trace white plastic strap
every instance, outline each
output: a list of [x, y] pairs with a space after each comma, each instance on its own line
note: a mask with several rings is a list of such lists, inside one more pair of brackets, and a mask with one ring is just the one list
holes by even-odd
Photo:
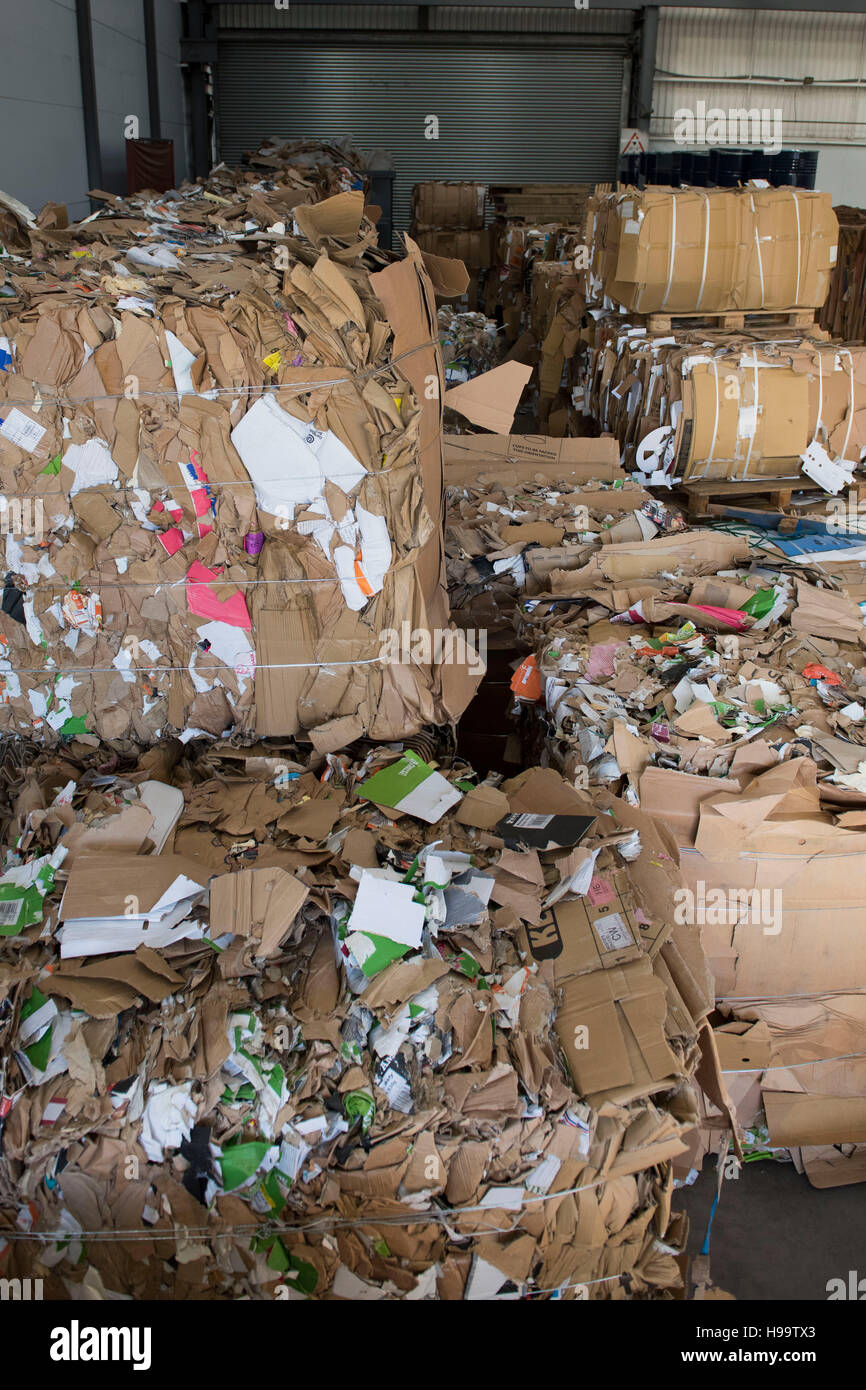
[[841, 348], [839, 352], [845, 352], [849, 361], [849, 399], [848, 422], [845, 440], [840, 455], [841, 459], [845, 459], [853, 422], [854, 412], [854, 379], [853, 358], [849, 349]]
[[759, 377], [757, 355], [757, 349], [753, 349], [754, 386], [754, 427], [749, 438], [749, 445], [743, 469], [743, 477], [749, 477], [749, 466], [754, 442], [754, 438], [757, 431], [758, 423], [759, 388]]
[[710, 359], [713, 369], [715, 377], [715, 415], [713, 431], [710, 447], [707, 458], [705, 461], [708, 466], [713, 460], [714, 451], [716, 442], [719, 422], [720, 407], [719, 390], [719, 377], [717, 364], [715, 359]]
[[796, 191], [792, 189], [796, 219], [797, 233], [797, 271], [794, 301], [794, 307], [799, 306], [800, 284], [801, 256], [802, 251], [801, 244], [801, 230], [799, 210], [799, 201], [797, 197]]
[[696, 308], [700, 308], [704, 291], [708, 260], [709, 237], [710, 223], [710, 203], [707, 193], [701, 193], [705, 203], [705, 233], [703, 262], [701, 280], [699, 292], [696, 303]]
[[765, 302], [765, 287], [760, 240], [758, 233], [757, 218], [753, 195], [750, 195], [750, 202], [753, 214], [755, 218], [754, 227], [754, 236], [755, 242], [757, 263], [760, 281], [761, 297], [760, 306], [763, 310]]
[[669, 268], [669, 274], [666, 288], [661, 306], [662, 310], [666, 307], [672, 285], [675, 259], [676, 243], [676, 195], [672, 190], [671, 195], [671, 238]]

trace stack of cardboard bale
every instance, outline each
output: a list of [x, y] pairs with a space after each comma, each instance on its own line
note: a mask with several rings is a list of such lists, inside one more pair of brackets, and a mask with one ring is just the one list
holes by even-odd
[[[866, 808], [866, 595], [862, 509], [858, 499], [866, 378], [864, 350], [791, 325], [724, 328], [694, 319], [663, 333], [636, 319], [631, 305], [695, 307], [710, 284], [717, 312], [749, 310], [757, 276], [763, 301], [785, 312], [820, 302], [833, 258], [824, 200], [795, 190], [721, 192], [715, 204], [703, 190], [653, 190], [647, 196], [628, 190], [607, 203], [596, 263], [630, 313], [601, 306], [590, 327], [593, 360], [584, 398], [600, 429], [612, 431], [624, 462], [650, 490], [676, 476], [753, 480], [757, 488], [805, 474], [838, 497], [791, 517], [753, 511], [719, 529], [688, 527], [636, 504], [630, 516], [609, 516], [598, 538], [568, 536], [543, 559], [543, 580], [522, 603], [518, 632], [533, 654], [521, 660], [513, 688], [521, 704], [539, 712], [535, 750], [596, 802], [603, 787], [665, 824], [678, 845], [685, 879], [676, 918], [704, 941], [717, 984], [713, 1048], [728, 1079], [738, 1126], [755, 1150], [790, 1157], [817, 1187], [866, 1179], [866, 951], [866, 894], [860, 869]], [[706, 1153], [727, 1150], [730, 1106], [703, 1100], [701, 1125], [676, 1171], [688, 1181]], [[732, 234], [711, 253], [716, 228], [734, 217]], [[765, 230], [781, 216], [798, 223], [772, 237]], [[511, 524], [537, 518], [524, 498]], [[538, 564], [524, 547], [519, 560], [538, 580]], [[588, 458], [600, 441], [572, 441]], [[744, 217], [752, 232], [753, 252], [737, 220]]]
[[845, 206], [833, 208], [839, 224], [838, 253], [831, 277], [829, 292], [820, 317], [821, 326], [835, 337], [850, 342], [857, 342], [866, 338], [866, 210]]
[[836, 254], [837, 223], [827, 195], [794, 188], [771, 189], [752, 184], [739, 189], [628, 189], [592, 201], [588, 222], [592, 258], [585, 294], [591, 314], [584, 336], [590, 347], [587, 375], [575, 404], [621, 440], [624, 462], [657, 482], [794, 479], [804, 475], [831, 494], [847, 486], [860, 457], [862, 428], [858, 423], [863, 385], [863, 350], [829, 340], [813, 321], [827, 295]]
[[[1, 457], [6, 497], [43, 504], [6, 533], [3, 679], [7, 728], [32, 735], [7, 741], [2, 775], [3, 857], [0, 878], [0, 1257], [4, 1278], [42, 1278], [47, 1298], [672, 1298], [682, 1289], [687, 1222], [672, 1212], [673, 1158], [685, 1155], [701, 1108], [695, 1076], [724, 1104], [706, 1045], [710, 981], [693, 933], [673, 920], [681, 881], [674, 839], [606, 789], [587, 797], [549, 767], [481, 781], [463, 761], [412, 730], [455, 719], [481, 675], [477, 656], [449, 625], [443, 573], [441, 386], [433, 287], [450, 294], [466, 275], [450, 261], [378, 253], [359, 191], [319, 200], [314, 175], [223, 171], [166, 199], [110, 199], [99, 217], [69, 229], [5, 199]], [[594, 474], [636, 505], [644, 496], [600, 456]], [[606, 495], [586, 523], [591, 534], [609, 510]], [[556, 501], [536, 488], [534, 509]]]
[[429, 181], [414, 185], [412, 195], [413, 216], [411, 234], [423, 251], [441, 257], [462, 260], [470, 274], [468, 293], [470, 310], [477, 309], [483, 277], [490, 265], [490, 234], [485, 227], [487, 191], [486, 185], [471, 182], [451, 181]]
[[[314, 168], [274, 170], [218, 171], [207, 181], [163, 198], [102, 198], [107, 207], [78, 226], [43, 225], [12, 199], [4, 204], [4, 370], [0, 371], [0, 482], [7, 505], [4, 515], [6, 578], [0, 624], [3, 728], [49, 738], [84, 732], [112, 741], [149, 742], [165, 733], [251, 736], [305, 732], [321, 750], [342, 747], [363, 734], [386, 739], [457, 718], [472, 692], [456, 669], [430, 664], [399, 672], [380, 658], [381, 634], [402, 624], [431, 630], [448, 627], [442, 544], [441, 402], [443, 378], [432, 283], [416, 248], [402, 261], [380, 251], [359, 190], [317, 200], [322, 187]], [[433, 258], [429, 265], [445, 293], [466, 287], [462, 265]]]
[[549, 285], [558, 279], [563, 270], [554, 270], [552, 265], [569, 266], [576, 246], [583, 241], [583, 225], [564, 224], [544, 218], [532, 221], [499, 218], [491, 226], [491, 251], [492, 267], [486, 283], [485, 308], [487, 313], [501, 318], [508, 343], [512, 345], [531, 332], [535, 347], [541, 340], [538, 330], [546, 331], [548, 309]]

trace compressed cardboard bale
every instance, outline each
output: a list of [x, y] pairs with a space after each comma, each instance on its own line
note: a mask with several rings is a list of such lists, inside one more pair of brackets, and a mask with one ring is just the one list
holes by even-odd
[[469, 230], [480, 229], [484, 226], [487, 192], [486, 185], [463, 181], [428, 181], [414, 185], [412, 193], [413, 215], [413, 229], [419, 233], [434, 229], [456, 229]]
[[[333, 781], [323, 783], [307, 761], [203, 740], [125, 759], [123, 773], [107, 772], [106, 748], [73, 740], [60, 760], [43, 752], [32, 759], [27, 790], [0, 830], [34, 874], [27, 888], [7, 872], [0, 887], [0, 983], [10, 1100], [3, 1136], [8, 1178], [0, 1195], [0, 1231], [12, 1231], [3, 1277], [44, 1277], [50, 1296], [250, 1299], [512, 1300], [514, 1296], [603, 1299], [618, 1295], [611, 1267], [628, 1275], [632, 1297], [656, 1296], [679, 1283], [675, 1266], [648, 1267], [648, 1235], [678, 1245], [677, 1220], [664, 1193], [698, 1115], [695, 1105], [667, 1103], [671, 1081], [694, 1074], [696, 1028], [684, 1015], [675, 977], [645, 938], [637, 903], [659, 850], [648, 843], [643, 868], [614, 862], [608, 840], [614, 817], [586, 815], [587, 801], [550, 768], [531, 767], [500, 789], [478, 781], [462, 760], [443, 758], [437, 771], [416, 756], [383, 747], [357, 762], [345, 754]], [[558, 1040], [570, 1006], [558, 991], [623, 975], [633, 984], [609, 1004], [619, 1051], [605, 1073], [615, 1091], [590, 1101], [564, 1065]], [[561, 853], [599, 858], [592, 896], [556, 904], [566, 952], [533, 968], [522, 941]], [[176, 845], [158, 853], [151, 838], [138, 854], [103, 844], [61, 882], [65, 836], [146, 810]], [[202, 886], [193, 898], [177, 897], [173, 939], [157, 948], [133, 943], [144, 928], [125, 891], [132, 886], [148, 907], [148, 931], [163, 922], [156, 894], [184, 895], [191, 880]], [[420, 779], [401, 799], [398, 825], [375, 801], [381, 779], [406, 783], [405, 771]], [[72, 927], [102, 939], [96, 957], [61, 959]], [[509, 834], [533, 834], [554, 850], [506, 850], [495, 828], [514, 814]], [[493, 905], [491, 886], [511, 877], [522, 920]], [[418, 791], [432, 784], [448, 789], [434, 820]], [[4, 805], [9, 805], [13, 770], [0, 769]], [[534, 824], [551, 812], [547, 837]], [[97, 1263], [81, 1260], [85, 1240]]]
[[805, 472], [832, 493], [848, 483], [865, 444], [866, 354], [862, 346], [842, 346], [824, 341], [818, 329], [803, 338], [795, 332], [780, 338], [770, 330], [725, 333], [679, 329], [673, 334], [645, 334], [613, 316], [603, 321], [590, 354], [583, 408], [618, 437], [625, 466], [690, 481], [799, 478]]
[[[392, 665], [382, 655], [383, 634], [402, 626], [433, 632], [450, 628], [443, 564], [441, 418], [444, 383], [431, 280], [414, 242], [403, 261], [378, 251], [361, 192], [342, 187], [329, 157], [304, 169], [284, 165], [282, 147], [267, 147], [268, 179], [254, 169], [221, 170], [156, 207], [143, 196], [110, 201], [98, 216], [72, 228], [34, 231], [20, 214], [20, 236], [51, 245], [37, 272], [12, 275], [15, 294], [3, 313], [11, 367], [0, 374], [0, 484], [13, 501], [2, 628], [3, 729], [54, 738], [76, 732], [141, 744], [175, 733], [305, 734], [335, 748], [365, 734], [384, 740], [457, 718], [481, 675], [437, 661]], [[465, 284], [462, 265], [431, 257], [436, 286]]]
[[838, 226], [829, 195], [804, 189], [749, 186], [735, 189], [628, 188], [592, 201], [588, 211], [588, 234], [593, 257], [589, 284], [595, 303], [603, 296], [633, 312], [699, 313], [820, 308], [826, 299], [836, 254]]
[[486, 269], [490, 266], [491, 256], [490, 232], [482, 228], [472, 230], [446, 227], [417, 230], [417, 242], [422, 251], [443, 257], [461, 260], [471, 272]]

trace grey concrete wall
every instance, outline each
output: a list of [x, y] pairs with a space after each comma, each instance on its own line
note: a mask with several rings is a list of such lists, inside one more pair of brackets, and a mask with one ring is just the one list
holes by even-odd
[[[74, 0], [0, 0], [0, 186], [37, 210], [48, 200], [65, 202], [73, 219], [89, 213], [88, 186]], [[92, 0], [93, 42], [103, 166], [103, 186], [111, 192], [126, 192], [124, 121], [129, 114], [139, 117], [141, 137], [150, 136], [142, 0]], [[181, 0], [156, 0], [156, 18], [162, 137], [174, 139], [176, 182], [187, 176], [187, 140], [182, 72], [180, 66]]]

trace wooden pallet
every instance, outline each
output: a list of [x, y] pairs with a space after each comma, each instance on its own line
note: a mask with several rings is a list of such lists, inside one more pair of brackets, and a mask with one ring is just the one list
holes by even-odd
[[804, 330], [815, 326], [816, 312], [813, 308], [785, 311], [748, 311], [709, 313], [667, 313], [655, 312], [639, 316], [649, 331], [667, 333], [675, 326], [686, 327], [705, 327], [725, 331], [735, 331], [750, 327], [777, 327]]
[[682, 481], [675, 484], [675, 489], [683, 494], [690, 516], [702, 516], [716, 514], [727, 505], [739, 505], [744, 499], [755, 498], [777, 511], [782, 512], [789, 509], [793, 492], [816, 492], [824, 495], [824, 489], [804, 475], [798, 478], [785, 479], [761, 478], [738, 480], [710, 480]]

